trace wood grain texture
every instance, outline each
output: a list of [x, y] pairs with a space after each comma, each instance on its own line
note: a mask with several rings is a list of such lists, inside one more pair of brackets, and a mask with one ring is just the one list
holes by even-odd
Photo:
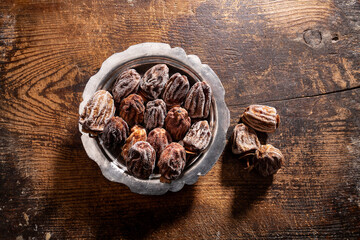
[[[200, 1], [144, 0], [93, 1], [2, 1], [0, 5], [0, 239], [208, 239], [309, 238], [360, 239], [360, 87], [360, 2], [355, 0], [264, 1], [204, 0]], [[246, 163], [232, 155], [228, 145], [219, 161], [209, 173], [192, 186], [186, 186], [179, 193], [168, 193], [162, 196], [142, 196], [131, 193], [126, 186], [106, 181], [95, 163], [89, 159], [83, 149], [77, 127], [78, 109], [82, 92], [89, 78], [98, 71], [103, 61], [113, 53], [122, 51], [134, 44], [151, 41], [167, 43], [184, 48], [187, 53], [197, 55], [218, 74], [226, 90], [226, 100], [231, 112], [231, 126], [228, 132], [228, 137], [248, 104], [261, 103], [276, 107], [282, 119], [280, 127], [275, 133], [261, 138], [281, 149], [286, 159], [284, 168], [273, 177], [265, 178], [244, 170]]]

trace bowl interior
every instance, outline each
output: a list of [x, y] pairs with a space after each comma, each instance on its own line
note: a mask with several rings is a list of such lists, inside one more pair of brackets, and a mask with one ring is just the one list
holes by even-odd
[[[111, 90], [117, 75], [124, 71], [131, 68], [135, 69], [142, 77], [148, 69], [157, 64], [166, 64], [169, 68], [169, 77], [176, 73], [179, 73], [188, 77], [191, 89], [191, 86], [200, 81], [204, 81], [196, 71], [189, 66], [177, 60], [168, 57], [160, 56], [149, 56], [135, 59], [118, 66], [107, 74], [104, 81], [102, 81], [103, 84], [99, 86], [97, 90], [103, 89], [108, 90], [111, 94]], [[106, 148], [103, 144], [101, 138], [97, 137], [96, 140], [100, 147], [100, 148], [109, 161], [113, 162], [116, 166], [122, 169], [125, 173], [130, 175], [127, 171], [126, 165], [120, 155], [121, 149], [113, 151]], [[213, 136], [210, 142], [208, 148], [198, 155], [188, 154], [187, 152], [187, 162], [183, 174], [193, 166], [197, 162], [202, 160], [202, 157], [214, 140]], [[206, 119], [209, 123], [212, 134], [214, 137], [217, 116], [216, 113], [216, 105], [214, 97], [212, 98], [210, 113], [207, 119]], [[157, 168], [155, 168], [154, 174], [151, 175], [149, 179], [152, 180], [160, 179], [160, 175]], [[196, 119], [192, 119], [192, 124], [198, 120]], [[119, 115], [118, 110], [114, 115]]]

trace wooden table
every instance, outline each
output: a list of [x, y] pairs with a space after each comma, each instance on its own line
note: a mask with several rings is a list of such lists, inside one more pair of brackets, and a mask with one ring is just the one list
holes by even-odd
[[[0, 239], [194, 239], [309, 238], [360, 239], [360, 2], [356, 0], [319, 0], [289, 1], [252, 0], [246, 1], [184, 0], [50, 1], [4, 1], [0, 3], [0, 227]], [[268, 142], [281, 149], [286, 159], [284, 167], [272, 178], [262, 178], [255, 173], [244, 170], [246, 164], [231, 153], [229, 144], [213, 169], [192, 186], [186, 186], [179, 192], [156, 196], [144, 196], [131, 193], [126, 186], [110, 182], [103, 177], [97, 165], [87, 157], [81, 142], [77, 124], [82, 91], [89, 78], [98, 71], [102, 62], [112, 54], [141, 42], [162, 42], [183, 48], [189, 54], [196, 54], [217, 73], [226, 91], [226, 101], [231, 112], [231, 126], [228, 133], [229, 138], [244, 108], [250, 104], [266, 104], [277, 108], [282, 120], [280, 128], [268, 137]]]

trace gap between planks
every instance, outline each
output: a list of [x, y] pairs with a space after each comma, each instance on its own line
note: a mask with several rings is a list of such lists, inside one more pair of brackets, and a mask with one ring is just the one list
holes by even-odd
[[[269, 103], [276, 102], [287, 101], [301, 99], [318, 97], [321, 96], [334, 94], [344, 92], [355, 90], [360, 88], [360, 86], [358, 86], [354, 87], [345, 89], [337, 90], [324, 93], [314, 94], [316, 95], [300, 96], [290, 98], [278, 99], [263, 101], [256, 104], [259, 104]], [[252, 104], [254, 103], [243, 103], [239, 104], [229, 104], [226, 106], [230, 107], [243, 106], [247, 106]]]

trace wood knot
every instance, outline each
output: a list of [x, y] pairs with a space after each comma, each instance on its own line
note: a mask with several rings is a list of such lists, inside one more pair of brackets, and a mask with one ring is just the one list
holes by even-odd
[[309, 29], [307, 30], [305, 30], [303, 34], [303, 38], [306, 44], [312, 47], [318, 47], [322, 41], [322, 34], [319, 30], [315, 30]]

